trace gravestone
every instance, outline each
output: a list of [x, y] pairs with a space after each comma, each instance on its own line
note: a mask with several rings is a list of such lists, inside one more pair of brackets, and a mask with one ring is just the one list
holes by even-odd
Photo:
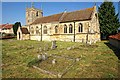
[[52, 44], [51, 49], [53, 49], [57, 48], [56, 41], [52, 41]]
[[40, 46], [39, 51], [42, 52], [42, 48]]
[[52, 64], [55, 64], [56, 63], [56, 59], [53, 59], [52, 62]]
[[81, 59], [77, 58], [76, 57], [76, 61], [79, 61]]
[[42, 56], [42, 60], [46, 60], [46, 57], [43, 53]]
[[48, 51], [49, 49], [49, 47], [47, 43], [44, 48], [44, 51]]
[[40, 55], [36, 56], [38, 57], [38, 60], [42, 60], [42, 56]]
[[57, 78], [61, 78], [62, 76], [63, 75], [59, 73], [57, 76], [59, 77]]
[[46, 60], [48, 58], [48, 54], [47, 53], [44, 53], [45, 55]]
[[72, 48], [73, 47], [68, 47], [67, 50], [71, 50]]

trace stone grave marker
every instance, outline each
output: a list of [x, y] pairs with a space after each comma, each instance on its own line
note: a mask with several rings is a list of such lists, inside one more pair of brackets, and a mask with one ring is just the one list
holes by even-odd
[[56, 41], [52, 41], [52, 44], [51, 49], [53, 49], [57, 48]]
[[48, 51], [49, 49], [49, 47], [47, 43], [44, 48], [44, 51]]
[[42, 48], [40, 46], [39, 51], [42, 52]]
[[52, 62], [52, 64], [55, 64], [56, 63], [56, 59], [53, 59]]
[[71, 50], [72, 48], [73, 47], [68, 47], [67, 50]]
[[47, 53], [44, 53], [45, 55], [46, 60], [48, 58], [48, 54]]
[[42, 60], [46, 60], [46, 57], [43, 53], [42, 56]]
[[42, 56], [40, 54], [36, 57], [38, 57], [38, 60], [42, 60]]
[[76, 57], [76, 61], [79, 61], [81, 59], [77, 58]]

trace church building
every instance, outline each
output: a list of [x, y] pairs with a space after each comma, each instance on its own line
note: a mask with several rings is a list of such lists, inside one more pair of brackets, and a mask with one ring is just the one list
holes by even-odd
[[80, 42], [85, 42], [95, 43], [96, 41], [100, 41], [100, 31], [97, 10], [96, 11], [96, 6], [93, 6], [93, 7], [81, 10], [74, 11], [70, 12], [66, 12], [66, 11], [61, 13], [55, 14], [48, 16], [43, 16], [43, 14], [42, 10], [37, 9], [33, 6], [30, 8], [26, 8], [26, 23], [28, 30], [30, 33], [29, 38], [30, 40], [47, 41], [52, 41], [54, 40], [59, 41], [63, 41]]

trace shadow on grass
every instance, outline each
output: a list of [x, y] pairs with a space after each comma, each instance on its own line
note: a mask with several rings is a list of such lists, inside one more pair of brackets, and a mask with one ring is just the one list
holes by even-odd
[[113, 50], [115, 54], [118, 58], [120, 61], [120, 50], [115, 47], [108, 42], [103, 43], [106, 44], [109, 48]]
[[113, 50], [115, 54], [118, 58], [118, 78], [120, 78], [120, 72], [119, 74], [120, 70], [120, 50], [115, 47], [108, 42], [103, 43], [106, 44], [109, 48]]

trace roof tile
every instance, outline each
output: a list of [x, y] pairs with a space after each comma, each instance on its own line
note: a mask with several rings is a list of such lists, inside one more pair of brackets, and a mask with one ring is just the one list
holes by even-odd
[[30, 34], [30, 33], [27, 28], [20, 28], [23, 34]]
[[[60, 22], [73, 21], [82, 20], [86, 20], [91, 19], [91, 16], [93, 12], [94, 8], [93, 6], [92, 8], [88, 8], [83, 10], [81, 10], [70, 12], [66, 12], [53, 15], [40, 18], [36, 19], [32, 24], [46, 23], [55, 22]], [[64, 15], [63, 16], [63, 14], [64, 14]]]

